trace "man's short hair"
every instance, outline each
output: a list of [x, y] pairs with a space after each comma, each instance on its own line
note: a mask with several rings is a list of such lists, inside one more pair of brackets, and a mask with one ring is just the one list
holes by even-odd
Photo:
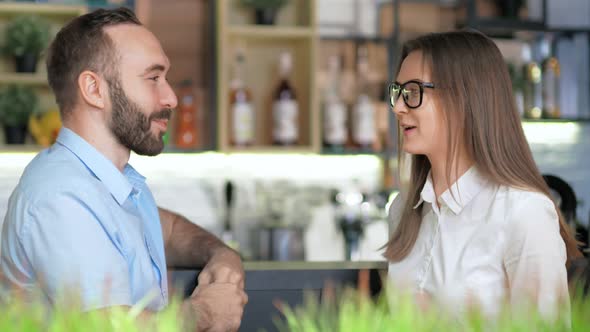
[[58, 33], [48, 49], [46, 60], [47, 72], [49, 84], [53, 91], [63, 119], [69, 114], [77, 103], [78, 95], [77, 81], [79, 76], [83, 71], [88, 70], [101, 74], [109, 81], [117, 78], [118, 72], [118, 55], [112, 40], [104, 31], [105, 27], [123, 24], [142, 25], [131, 9], [121, 8], [108, 10], [99, 9], [76, 18], [63, 27]]

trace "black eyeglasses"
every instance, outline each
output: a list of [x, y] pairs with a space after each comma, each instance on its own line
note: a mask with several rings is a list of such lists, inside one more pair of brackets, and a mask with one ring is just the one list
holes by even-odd
[[434, 84], [415, 80], [411, 80], [401, 84], [397, 82], [392, 83], [389, 87], [390, 99], [390, 103], [391, 107], [394, 107], [401, 93], [403, 97], [404, 102], [408, 108], [414, 109], [420, 107], [422, 103], [423, 97], [424, 88], [434, 88]]

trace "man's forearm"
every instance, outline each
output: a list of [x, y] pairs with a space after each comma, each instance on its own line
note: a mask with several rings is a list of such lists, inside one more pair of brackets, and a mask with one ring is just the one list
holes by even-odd
[[160, 216], [165, 238], [165, 251], [167, 263], [169, 267], [199, 268], [204, 266], [217, 251], [222, 250], [232, 250], [215, 236], [199, 226], [192, 223], [182, 216], [160, 208]]

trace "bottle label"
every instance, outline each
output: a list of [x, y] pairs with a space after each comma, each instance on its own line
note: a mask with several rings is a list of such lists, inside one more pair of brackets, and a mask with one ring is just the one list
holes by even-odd
[[234, 143], [238, 145], [242, 145], [251, 144], [254, 140], [255, 129], [254, 128], [254, 114], [252, 106], [249, 102], [242, 101], [238, 101], [232, 105], [233, 123]]
[[282, 99], [274, 102], [273, 107], [273, 117], [274, 121], [273, 134], [273, 139], [277, 142], [285, 144], [295, 143], [298, 138], [298, 105], [296, 100], [290, 99]]
[[347, 134], [346, 121], [346, 108], [344, 104], [337, 100], [336, 100], [326, 102], [324, 112], [324, 141], [329, 144], [340, 145], [345, 143]]
[[182, 99], [182, 105], [185, 106], [191, 106], [193, 103], [193, 96], [189, 95], [185, 95]]
[[358, 100], [355, 106], [353, 114], [354, 123], [353, 128], [353, 138], [356, 143], [363, 145], [368, 145], [373, 143], [376, 136], [375, 113], [375, 109], [369, 98], [367, 96], [361, 95]]

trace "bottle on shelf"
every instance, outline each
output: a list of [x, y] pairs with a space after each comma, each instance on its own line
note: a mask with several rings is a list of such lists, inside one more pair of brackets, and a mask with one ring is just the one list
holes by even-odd
[[367, 48], [363, 46], [358, 48], [357, 63], [358, 78], [357, 93], [357, 99], [352, 111], [352, 137], [356, 146], [363, 150], [372, 150], [373, 145], [376, 138], [375, 106], [370, 96], [369, 68]]
[[197, 130], [198, 124], [197, 106], [196, 104], [195, 91], [191, 80], [185, 80], [181, 83], [178, 95], [179, 95], [179, 101], [177, 116], [177, 124], [174, 139], [174, 145], [179, 148], [186, 149], [196, 148], [199, 143], [199, 139]]
[[517, 110], [520, 117], [524, 117], [524, 111], [525, 107], [524, 102], [524, 95], [523, 90], [524, 80], [523, 76], [524, 70], [522, 70], [522, 64], [513, 62], [507, 62], [507, 65], [512, 84], [512, 88]]
[[296, 93], [290, 81], [290, 77], [293, 65], [292, 55], [288, 52], [282, 52], [279, 58], [279, 75], [280, 77], [278, 85], [273, 94], [273, 105], [272, 109], [273, 125], [272, 134], [274, 145], [290, 145], [297, 144], [299, 136], [299, 111]]
[[375, 115], [376, 139], [374, 140], [373, 149], [374, 151], [379, 152], [386, 151], [390, 147], [389, 134], [389, 116], [390, 108], [388, 100], [388, 90], [389, 82], [380, 82], [376, 84], [379, 92], [378, 97], [374, 102], [376, 112]]
[[526, 118], [535, 119], [540, 119], [542, 116], [543, 105], [542, 86], [542, 72], [541, 68], [537, 62], [533, 60], [530, 47], [523, 47], [524, 73], [524, 84], [523, 88], [524, 106], [524, 114]]
[[328, 77], [327, 84], [324, 91], [323, 110], [323, 135], [324, 147], [329, 150], [337, 152], [342, 151], [347, 140], [347, 109], [341, 97], [341, 85], [340, 74], [341, 66], [339, 56], [333, 55], [328, 58]]
[[231, 144], [235, 146], [245, 146], [252, 145], [255, 140], [256, 114], [252, 102], [252, 96], [243, 79], [243, 73], [246, 60], [243, 49], [238, 49], [235, 56], [235, 60], [233, 68], [233, 77], [230, 84], [230, 94], [229, 99], [231, 123]]
[[541, 54], [543, 58], [542, 65], [542, 84], [543, 110], [543, 118], [561, 118], [559, 95], [560, 63], [556, 57], [552, 56], [551, 47], [551, 39], [542, 39], [540, 46]]

